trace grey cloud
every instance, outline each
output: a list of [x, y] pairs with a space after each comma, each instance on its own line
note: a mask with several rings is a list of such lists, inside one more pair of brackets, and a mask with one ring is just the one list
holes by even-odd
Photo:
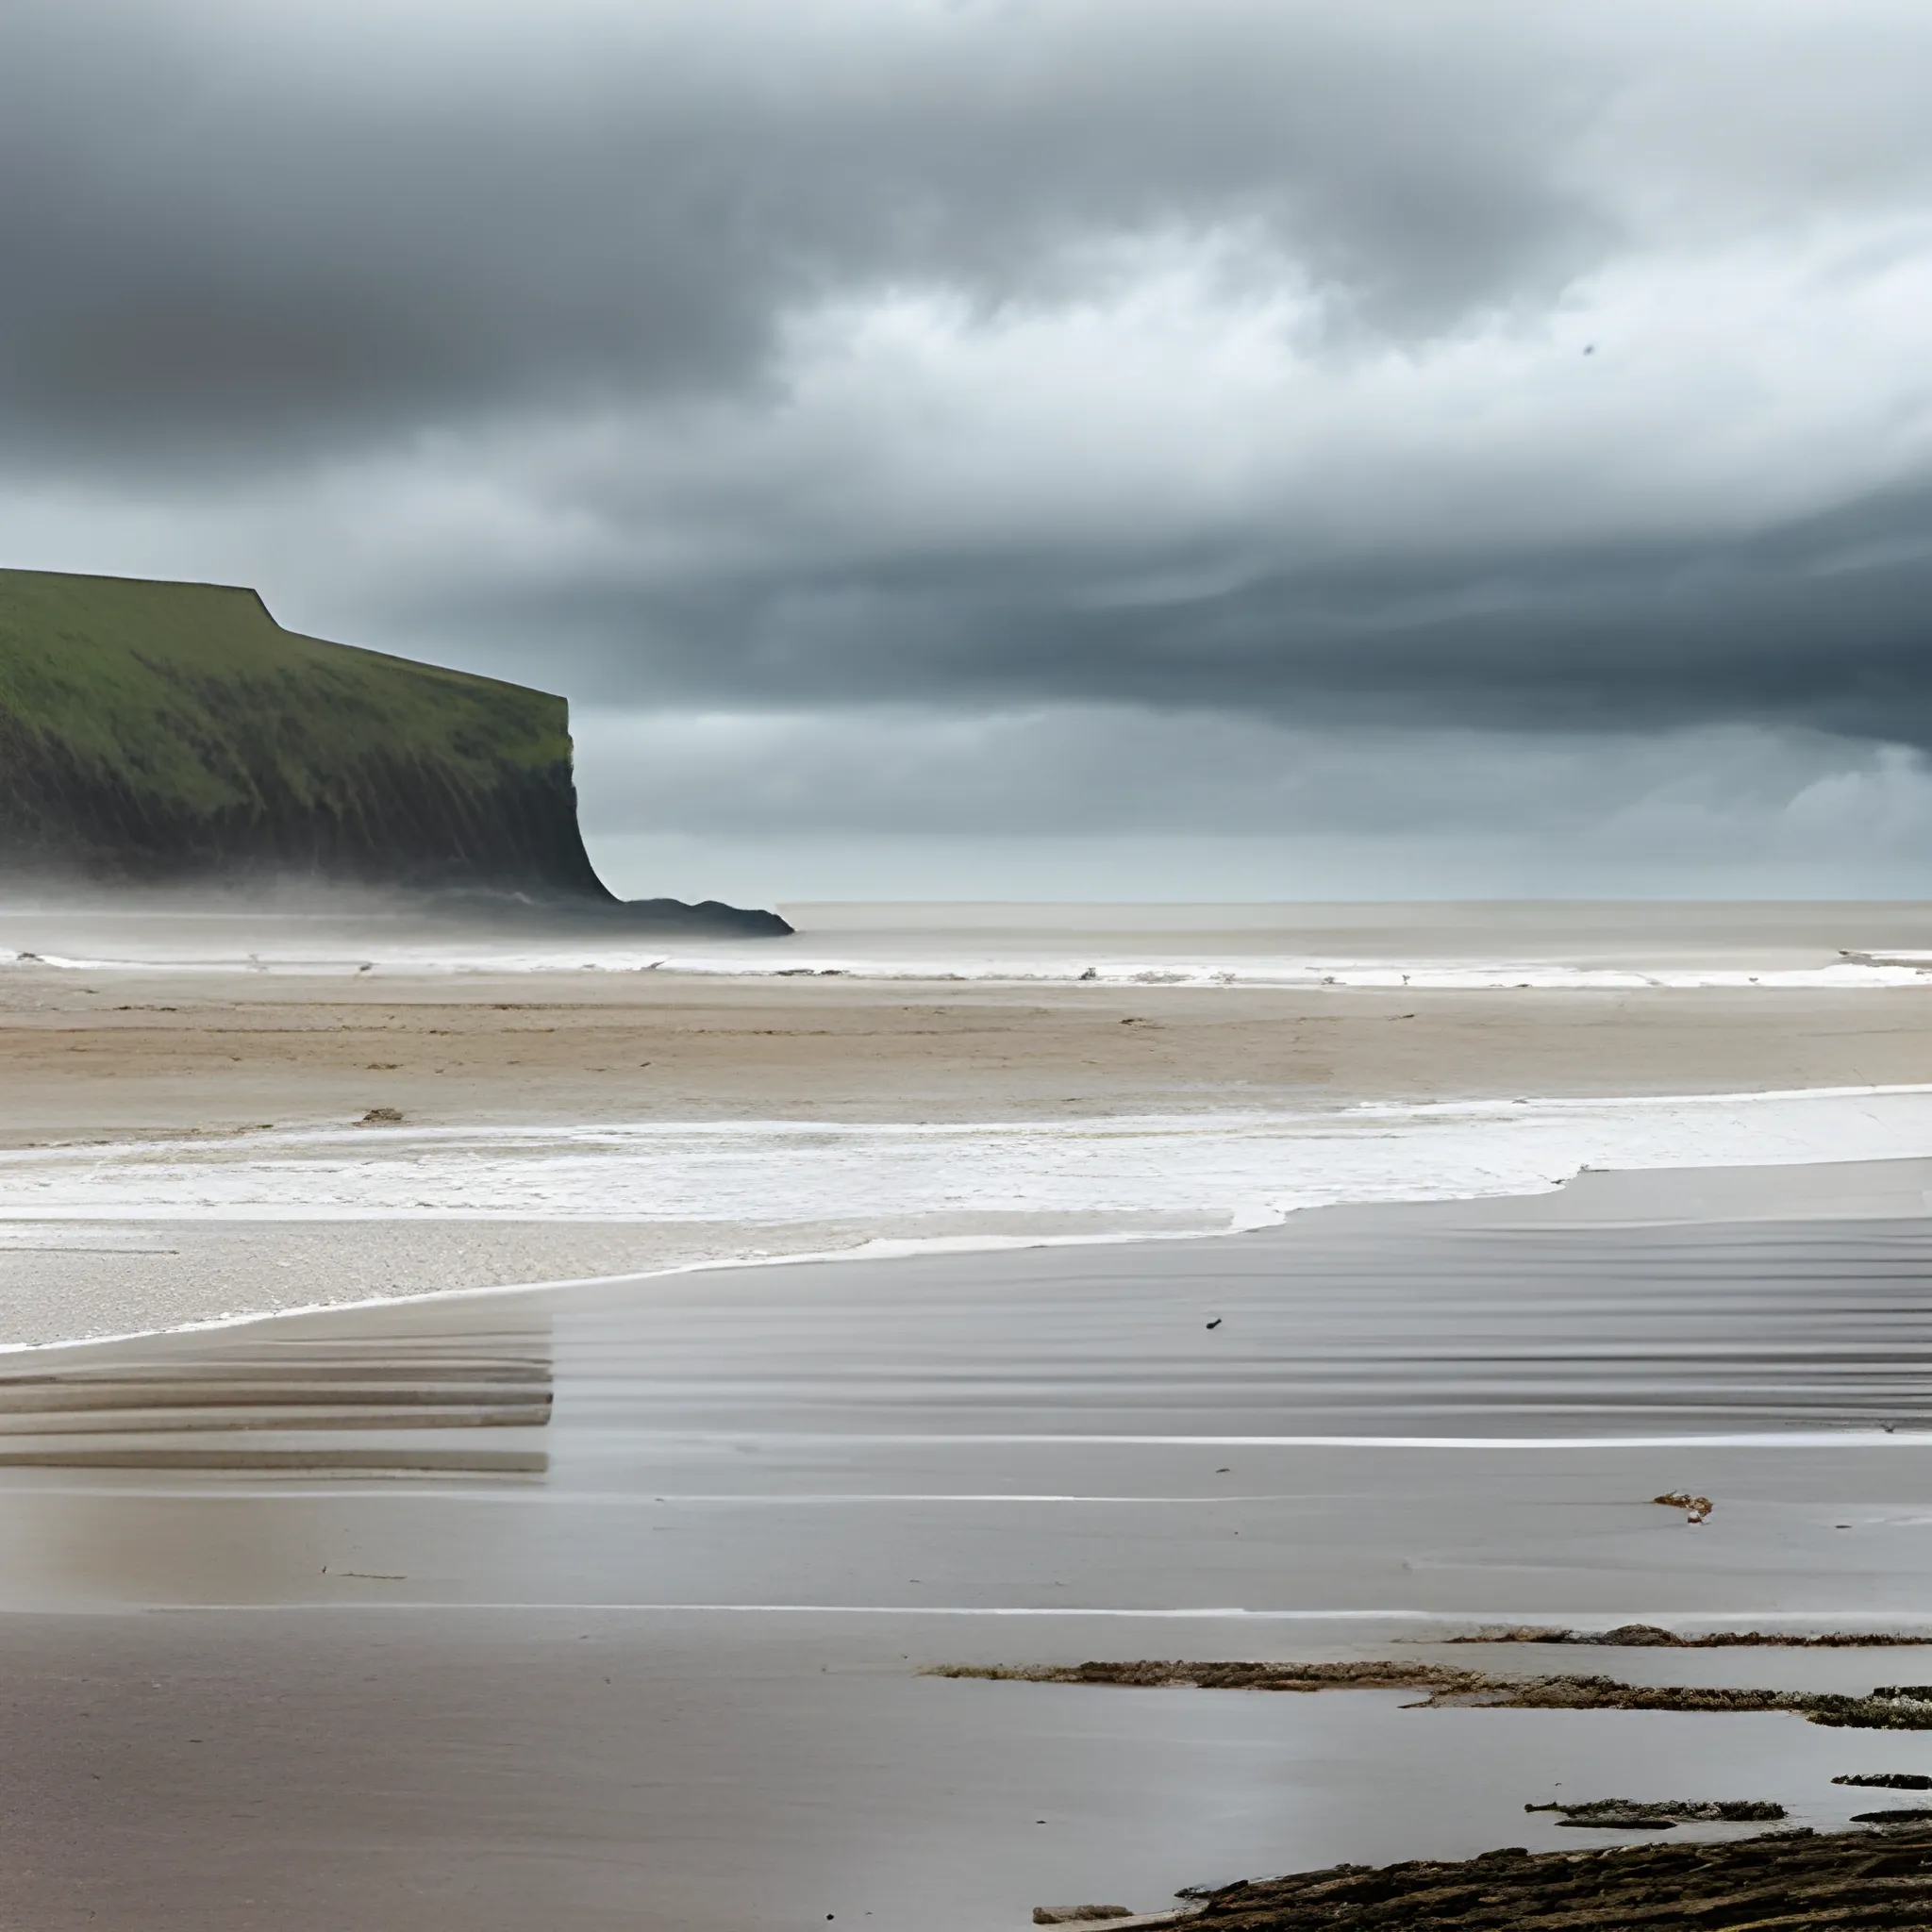
[[[596, 703], [758, 707], [948, 703], [968, 709], [1111, 699], [1164, 710], [1236, 710], [1292, 723], [1415, 723], [1545, 730], [1643, 730], [1729, 721], [1788, 724], [1932, 747], [1932, 491], [1889, 494], [1741, 541], [1264, 571], [1209, 594], [1093, 600], [1091, 575], [1058, 553], [924, 559], [656, 590], [548, 588], [539, 604], [468, 609], [461, 626], [474, 644], [498, 628], [502, 661], [517, 660], [539, 633], [572, 657], [584, 696]], [[1226, 560], [1198, 554], [1168, 559], [1172, 577], [1212, 576]]]
[[1512, 896], [1893, 896], [1922, 891], [1932, 832], [1932, 767], [1922, 755], [1817, 734], [1735, 726], [1649, 734], [1501, 734], [1425, 728], [1298, 730], [1257, 720], [1068, 708], [969, 720], [929, 712], [701, 719], [584, 713], [585, 824], [598, 862], [629, 882], [724, 880], [748, 896], [1009, 898], [1041, 895], [1194, 898]]
[[1075, 293], [1098, 273], [1093, 251], [1119, 235], [1221, 225], [1257, 230], [1354, 322], [1427, 327], [1535, 282], [1550, 290], [1604, 242], [1603, 214], [1550, 167], [1608, 84], [1520, 14], [1500, 37], [1470, 32], [1492, 16], [1392, 6], [1307, 10], [1225, 0], [924, 8], [719, 0], [713, 6], [342, 11], [129, 0], [18, 0], [0, 23], [0, 245], [8, 265], [0, 346], [0, 409], [16, 459], [126, 456], [286, 462], [308, 451], [517, 408], [756, 383], [782, 315], [827, 293], [924, 278], [995, 303]]
[[1734, 851], [1774, 827], [1784, 846], [1921, 843], [1932, 831], [1932, 765], [1910, 752], [1814, 732], [1728, 726], [1648, 734], [1544, 733], [1532, 740], [1451, 727], [1297, 727], [1264, 719], [1073, 706], [971, 717], [895, 707], [874, 712], [701, 717], [581, 711], [575, 725], [586, 761], [585, 808], [591, 827], [712, 836], [862, 834], [885, 828], [901, 835], [1277, 837], [1312, 834], [1489, 833], [1535, 822], [1543, 836], [1573, 841], [1621, 826], [1628, 843], [1666, 833], [1675, 850]]

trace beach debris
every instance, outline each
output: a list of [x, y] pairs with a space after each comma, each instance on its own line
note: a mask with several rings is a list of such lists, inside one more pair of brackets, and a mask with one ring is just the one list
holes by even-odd
[[1629, 1932], [1633, 1926], [1760, 1926], [1789, 1932], [1863, 1925], [1932, 1925], [1932, 1825], [1898, 1824], [1888, 1829], [1822, 1833], [1797, 1826], [1728, 1841], [1675, 1841], [1539, 1853], [1509, 1846], [1463, 1860], [1414, 1860], [1378, 1868], [1349, 1864], [1181, 1892], [1202, 1908], [1188, 1924], [1207, 1932], [1380, 1932], [1454, 1925], [1460, 1932], [1501, 1932], [1561, 1926], [1568, 1932]]
[[1136, 1915], [1131, 1907], [1108, 1905], [1082, 1905], [1068, 1907], [1037, 1907], [1033, 1908], [1032, 1921], [1036, 1925], [1052, 1925], [1092, 1923], [1132, 1918]]
[[1697, 1713], [1787, 1711], [1826, 1727], [1932, 1731], [1932, 1686], [1924, 1698], [1890, 1694], [1909, 1687], [1888, 1687], [1865, 1695], [1735, 1687], [1632, 1685], [1603, 1675], [1557, 1674], [1512, 1677], [1441, 1664], [1394, 1660], [1357, 1660], [1317, 1663], [1142, 1659], [1086, 1662], [1071, 1666], [934, 1666], [924, 1674], [950, 1678], [1150, 1688], [1174, 1687], [1309, 1693], [1336, 1690], [1417, 1690], [1427, 1693], [1414, 1707], [1613, 1709]]
[[1748, 1647], [1816, 1649], [1923, 1647], [1932, 1643], [1932, 1636], [1924, 1633], [1861, 1632], [1798, 1633], [1750, 1631], [1721, 1631], [1684, 1635], [1656, 1625], [1630, 1624], [1601, 1631], [1541, 1625], [1488, 1626], [1437, 1641], [1449, 1644], [1490, 1643], [1530, 1643], [1596, 1646], [1704, 1649]]
[[1710, 1498], [1684, 1491], [1672, 1491], [1655, 1496], [1652, 1500], [1655, 1504], [1685, 1510], [1688, 1524], [1700, 1524], [1711, 1514], [1713, 1506]]
[[1524, 1804], [1524, 1812], [1559, 1812], [1561, 1825], [1582, 1828], [1669, 1829], [1681, 1822], [1779, 1822], [1790, 1815], [1782, 1805], [1768, 1801], [1640, 1801], [1613, 1797], [1575, 1804], [1560, 1803]]
[[381, 1106], [369, 1108], [357, 1124], [363, 1126], [375, 1126], [400, 1124], [406, 1120], [403, 1112], [393, 1107]]
[[1148, 1688], [1188, 1685], [1197, 1688], [1311, 1691], [1334, 1689], [1408, 1689], [1462, 1688], [1471, 1682], [1509, 1682], [1443, 1665], [1359, 1661], [1322, 1663], [1198, 1662], [1156, 1659], [1123, 1662], [1091, 1661], [1073, 1666], [936, 1665], [923, 1674], [945, 1678], [1046, 1683], [1080, 1683]]
[[1932, 1790], [1932, 1775], [1903, 1773], [1890, 1773], [1874, 1774], [1848, 1774], [1836, 1776], [1830, 1781], [1836, 1785], [1854, 1787], [1914, 1790]]

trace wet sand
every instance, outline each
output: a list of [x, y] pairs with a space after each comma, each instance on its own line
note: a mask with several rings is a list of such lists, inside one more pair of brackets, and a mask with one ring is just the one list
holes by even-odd
[[[971, 1932], [1023, 1925], [1033, 1904], [1101, 1898], [1156, 1909], [1176, 1887], [1329, 1863], [1574, 1843], [1524, 1803], [1613, 1795], [1776, 1800], [1800, 1823], [1839, 1826], [1872, 1801], [1833, 1775], [1932, 1769], [1932, 1735], [1827, 1732], [1789, 1714], [1406, 1708], [1401, 1690], [1296, 1696], [939, 1680], [926, 1664], [1054, 1664], [1092, 1657], [1413, 1657], [1497, 1672], [1577, 1669], [1577, 1653], [1435, 1641], [1491, 1622], [1923, 1629], [1932, 1561], [1924, 1289], [1932, 1228], [1924, 1219], [1668, 1224], [1666, 1183], [1642, 1216], [1585, 1221], [1552, 1204], [1346, 1211], [1238, 1239], [747, 1270], [312, 1317], [21, 1359], [0, 1390], [0, 1658], [15, 1744], [0, 1770], [0, 1916], [31, 1926], [636, 1927], [708, 1932], [852, 1922]], [[1925, 1674], [1914, 1651], [1622, 1651], [1616, 1674], [1636, 1680], [1860, 1690]], [[1682, 1488], [1714, 1499], [1701, 1526], [1649, 1499]]]
[[[0, 1352], [134, 1334], [314, 1306], [356, 1306], [379, 1298], [445, 1295], [536, 1282], [583, 1280], [708, 1266], [732, 1260], [858, 1250], [882, 1240], [1045, 1239], [1219, 1231], [1224, 1219], [1208, 1213], [975, 1213], [760, 1221], [752, 1219], [591, 1221], [397, 1219], [0, 1222]], [[1903, 1162], [1914, 1194], [1932, 1183], [1932, 1163]]]

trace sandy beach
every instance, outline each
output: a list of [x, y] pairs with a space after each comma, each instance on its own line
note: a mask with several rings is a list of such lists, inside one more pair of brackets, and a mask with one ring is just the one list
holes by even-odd
[[[1486, 1192], [1556, 1184], [1582, 1165], [1698, 1165], [1932, 1155], [1932, 1113], [1811, 1117], [1780, 1139], [1765, 1114], [1715, 1130], [1574, 1121], [1526, 1167], [1468, 1143], [1455, 1160], [1309, 1159], [1306, 1135], [1337, 1109], [1910, 1088], [1932, 1081], [1931, 982], [1854, 984], [1430, 987], [1155, 983], [1190, 974], [1305, 971], [1353, 960], [1358, 977], [1420, 964], [1446, 974], [1657, 975], [1830, 974], [1845, 953], [1902, 958], [1928, 937], [1912, 908], [1571, 910], [1541, 919], [1335, 908], [1237, 925], [1227, 911], [1121, 933], [1121, 919], [1039, 915], [1032, 928], [915, 920], [881, 932], [877, 908], [838, 908], [781, 948], [627, 972], [576, 968], [566, 938], [532, 968], [530, 942], [340, 918], [9, 909], [0, 927], [0, 1342], [122, 1333], [277, 1307], [850, 1249], [871, 1241], [1205, 1232], [1266, 1219], [1305, 1201]], [[992, 1151], [1000, 1184], [961, 1191], [958, 1176], [989, 1174], [986, 1146], [935, 1147], [923, 1177], [882, 1187], [885, 1140], [796, 1174], [804, 1143], [754, 1142], [761, 1123], [888, 1136], [894, 1129], [1040, 1129]], [[598, 1126], [645, 1137], [608, 1148], [564, 1174], [558, 1147]], [[1143, 1124], [1112, 1139], [1105, 1186], [1078, 1132], [1108, 1122]], [[1141, 981], [1083, 980], [1081, 959], [1141, 959]], [[1254, 1146], [1255, 1121], [1297, 1138], [1286, 1154]], [[1054, 978], [945, 979], [947, 972], [1044, 972]], [[1418, 1147], [1424, 1119], [1380, 1123]], [[341, 1200], [326, 1226], [304, 1226], [304, 1210]], [[666, 1180], [669, 1148], [698, 1168]]]
[[[1054, 978], [936, 978], [933, 956], [841, 941], [878, 976], [309, 958], [270, 926], [257, 946], [76, 963], [17, 956], [0, 969], [0, 1341], [137, 1339], [15, 1354], [0, 1373], [0, 1643], [17, 1725], [3, 1915], [34, 1927], [631, 1927], [740, 1932], [837, 1921], [1001, 1932], [1056, 1898], [1163, 1907], [1178, 1887], [1327, 1864], [1558, 1847], [1573, 1834], [1521, 1808], [1573, 1795], [1760, 1801], [1831, 1831], [1869, 1802], [1833, 1776], [1932, 1771], [1922, 1737], [1825, 1730], [1789, 1710], [1413, 1708], [1401, 1690], [1290, 1695], [929, 1675], [1155, 1657], [1436, 1661], [1501, 1674], [1610, 1669], [1622, 1683], [1858, 1694], [1926, 1674], [1907, 1649], [1576, 1652], [1447, 1641], [1494, 1624], [1871, 1631], [1924, 1639], [1925, 1274], [1932, 1072], [1916, 965], [1834, 985], [1835, 939], [1909, 941], [1836, 918], [1788, 932], [1652, 937], [1612, 960], [1545, 933], [1528, 972], [1688, 973], [1698, 984], [1384, 987], [1082, 979], [1083, 935], [1057, 946]], [[1242, 944], [1167, 936], [1151, 970], [1239, 970]], [[1356, 933], [1358, 972], [1386, 973], [1390, 941]], [[1708, 1497], [1706, 1522], [1651, 1498]], [[1810, 981], [1737, 986], [1758, 966]], [[1436, 965], [1475, 972], [1439, 934]]]

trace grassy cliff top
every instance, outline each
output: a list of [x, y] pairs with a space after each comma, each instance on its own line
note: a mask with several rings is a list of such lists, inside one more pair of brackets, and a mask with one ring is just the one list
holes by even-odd
[[300, 636], [282, 629], [252, 589], [0, 569], [0, 723], [61, 747], [78, 769], [112, 773], [158, 804], [196, 815], [246, 806], [271, 775], [297, 801], [318, 801], [371, 758], [441, 766], [456, 782], [482, 785], [509, 768], [553, 768], [571, 758], [565, 701], [498, 681]]

